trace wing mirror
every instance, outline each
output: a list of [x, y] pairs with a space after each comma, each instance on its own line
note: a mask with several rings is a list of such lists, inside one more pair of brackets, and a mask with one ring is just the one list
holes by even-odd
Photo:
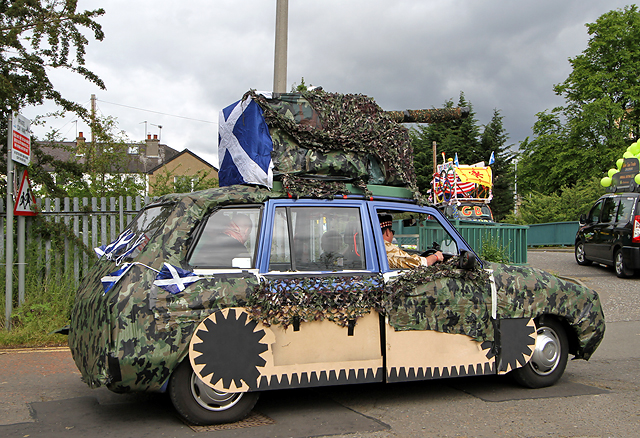
[[472, 251], [462, 250], [460, 252], [458, 266], [461, 269], [470, 270], [475, 268], [477, 260], [475, 255]]

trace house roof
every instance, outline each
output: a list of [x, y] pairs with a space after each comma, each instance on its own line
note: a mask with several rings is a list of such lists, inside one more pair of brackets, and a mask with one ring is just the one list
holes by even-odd
[[174, 155], [167, 160], [150, 169], [145, 173], [151, 174], [162, 167], [177, 159], [183, 155], [188, 154], [192, 156], [201, 162], [205, 165], [217, 171], [218, 169], [188, 149], [184, 149], [184, 150]]
[[[162, 164], [172, 160], [175, 156], [184, 152], [180, 152], [164, 144], [158, 144], [158, 152], [157, 156], [147, 156], [147, 143], [128, 143], [129, 148], [137, 148], [137, 153], [129, 153], [129, 159], [124, 173], [148, 173], [151, 169], [162, 166]], [[75, 158], [72, 151], [76, 146], [76, 142], [57, 142], [55, 147], [46, 142], [38, 142], [41, 150], [55, 159], [61, 161], [68, 162]], [[50, 172], [55, 170], [47, 165], [43, 168]]]

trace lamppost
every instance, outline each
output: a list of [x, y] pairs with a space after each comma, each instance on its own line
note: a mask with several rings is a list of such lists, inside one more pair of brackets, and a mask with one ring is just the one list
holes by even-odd
[[273, 93], [286, 93], [287, 71], [287, 58], [288, 26], [288, 0], [277, 0], [276, 13], [275, 51], [274, 62], [274, 80]]

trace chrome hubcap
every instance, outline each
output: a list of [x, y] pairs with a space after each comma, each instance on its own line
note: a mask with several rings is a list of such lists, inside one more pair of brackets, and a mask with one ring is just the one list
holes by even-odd
[[582, 244], [580, 244], [576, 249], [576, 254], [578, 261], [583, 262], [584, 262], [584, 249]]
[[616, 263], [615, 261], [616, 271], [618, 273], [622, 273], [624, 268], [622, 255], [619, 251], [616, 256]]
[[550, 374], [556, 369], [560, 361], [561, 353], [561, 346], [560, 341], [555, 331], [548, 327], [543, 327], [537, 330], [537, 335], [538, 335], [535, 347], [530, 363], [533, 369], [537, 374], [542, 376]]
[[206, 385], [195, 373], [192, 373], [191, 382], [191, 392], [197, 403], [205, 409], [212, 411], [221, 411], [228, 410], [239, 402], [243, 398], [243, 393], [229, 393], [217, 391], [214, 389]]

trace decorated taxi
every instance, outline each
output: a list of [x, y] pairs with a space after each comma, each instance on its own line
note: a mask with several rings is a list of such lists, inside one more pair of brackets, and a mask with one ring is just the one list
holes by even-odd
[[[367, 97], [312, 93], [266, 96], [251, 92], [221, 114], [221, 187], [194, 193], [167, 195], [146, 206], [113, 243], [98, 250], [100, 258], [77, 291], [68, 342], [84, 381], [92, 387], [105, 386], [114, 392], [168, 392], [177, 411], [189, 422], [201, 425], [237, 421], [249, 413], [262, 392], [278, 389], [379, 382], [395, 382], [510, 373], [523, 385], [534, 388], [551, 385], [562, 376], [569, 355], [589, 360], [604, 336], [604, 318], [597, 293], [536, 269], [483, 262], [436, 207], [423, 200], [413, 185], [406, 130]], [[416, 268], [398, 269], [390, 267], [388, 237], [398, 221], [418, 228], [418, 254], [407, 254], [417, 260]], [[238, 157], [250, 156], [255, 166], [248, 170]], [[254, 145], [266, 143], [272, 152], [265, 154]]]

